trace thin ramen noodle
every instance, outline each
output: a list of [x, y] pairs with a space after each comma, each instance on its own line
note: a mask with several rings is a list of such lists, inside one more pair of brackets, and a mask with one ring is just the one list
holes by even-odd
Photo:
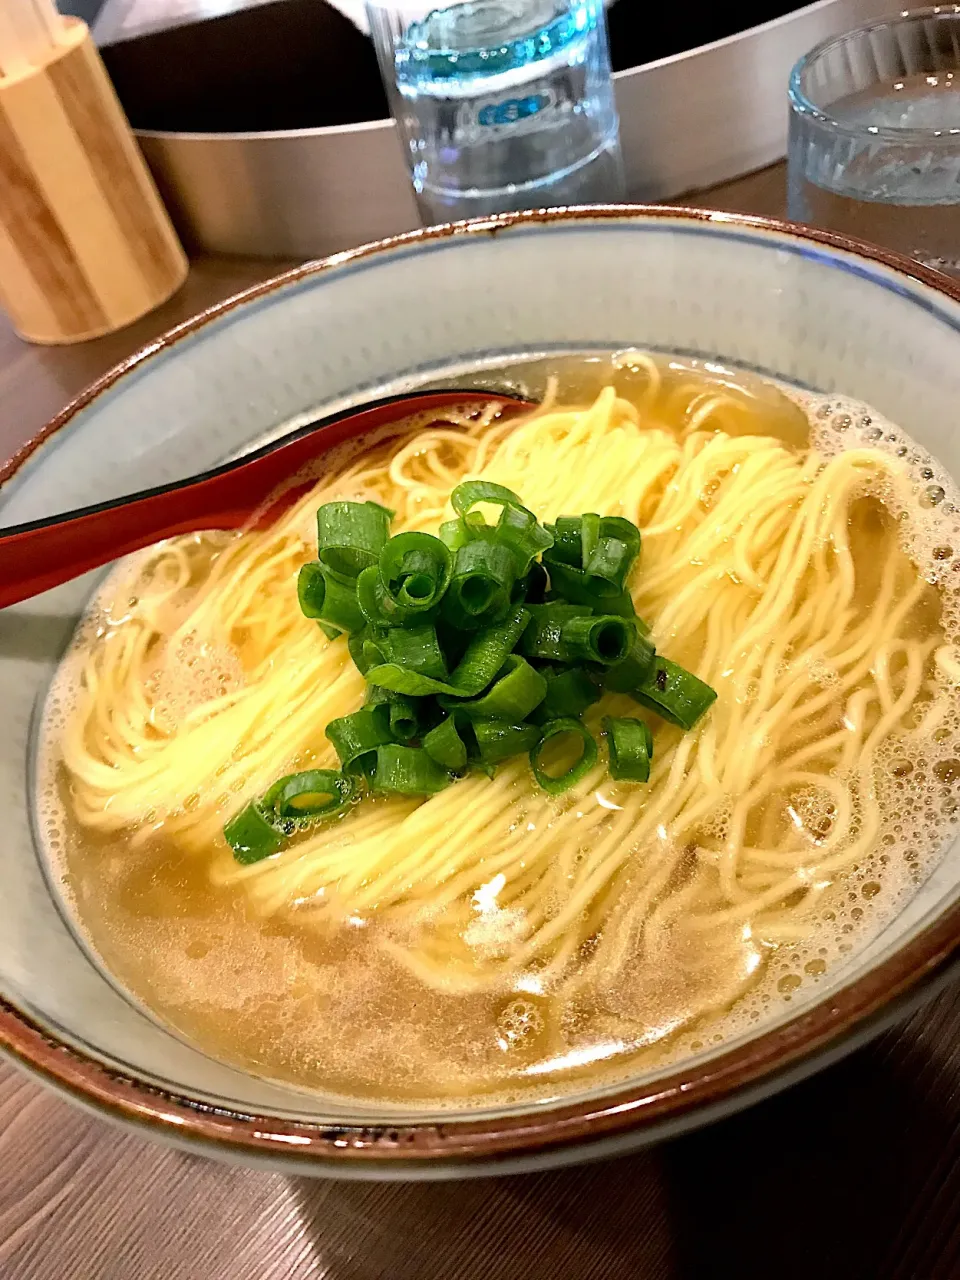
[[[112, 575], [82, 626], [50, 696], [42, 757], [41, 817], [59, 858], [70, 906], [107, 964], [142, 1002], [214, 1055], [274, 1078], [355, 1095], [450, 1102], [570, 1089], [589, 1070], [625, 1074], [725, 1040], [814, 984], [902, 903], [950, 833], [960, 769], [956, 569], [960, 548], [951, 482], [904, 436], [853, 403], [793, 396], [738, 374], [630, 353], [591, 364], [560, 363], [543, 407], [518, 420], [481, 403], [402, 423], [364, 449], [327, 458], [314, 491], [267, 532], [180, 537], [154, 547]], [[613, 783], [603, 757], [575, 789], [555, 799], [536, 788], [525, 758], [463, 778], [431, 798], [370, 798], [258, 863], [239, 865], [221, 836], [224, 821], [286, 772], [338, 766], [324, 726], [361, 706], [365, 687], [342, 638], [330, 641], [297, 608], [296, 573], [315, 553], [316, 507], [334, 498], [373, 500], [397, 512], [392, 529], [437, 532], [454, 486], [472, 476], [508, 485], [541, 520], [587, 511], [626, 516], [642, 530], [642, 553], [629, 587], [658, 647], [717, 689], [718, 701], [689, 734], [643, 712], [654, 737], [649, 783]], [[613, 694], [584, 715], [595, 734], [604, 715], [638, 715], [627, 695]]]

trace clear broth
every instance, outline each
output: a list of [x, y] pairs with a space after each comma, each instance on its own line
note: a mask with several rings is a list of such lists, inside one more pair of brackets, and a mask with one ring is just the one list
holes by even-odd
[[[886, 819], [876, 849], [822, 897], [800, 941], [758, 945], [739, 924], [712, 938], [709, 954], [693, 950], [689, 937], [669, 935], [654, 967], [638, 953], [627, 957], [608, 987], [557, 1000], [525, 974], [497, 992], [463, 995], [428, 988], [378, 946], [377, 916], [319, 929], [314, 915], [293, 909], [264, 919], [253, 910], [243, 887], [212, 884], [208, 859], [183, 849], [160, 829], [141, 841], [93, 836], [72, 817], [72, 784], [58, 757], [59, 716], [50, 718], [41, 751], [40, 819], [68, 909], [109, 971], [141, 1005], [211, 1056], [267, 1078], [341, 1095], [451, 1106], [557, 1095], [596, 1080], [614, 1080], [719, 1045], [792, 1006], [889, 919], [931, 868], [952, 827], [960, 768], [960, 743], [953, 725], [903, 754], [881, 797]], [[811, 419], [825, 450], [875, 442], [875, 426], [860, 407], [805, 398], [719, 366], [663, 361], [663, 393], [651, 416], [670, 421], [669, 398], [692, 379], [763, 407], [767, 431], [796, 451], [808, 445]], [[548, 375], [559, 375], [563, 403], [588, 402], [599, 387], [612, 380], [623, 397], [635, 400], [645, 385], [644, 374], [621, 357], [593, 356], [516, 365], [489, 375], [491, 383], [539, 393]], [[900, 555], [898, 521], [877, 502], [865, 499], [850, 530], [860, 592], [871, 599], [884, 556]], [[942, 608], [942, 593], [931, 583], [910, 624], [919, 635], [940, 637], [954, 625]], [[748, 840], [798, 816], [785, 810], [757, 814]], [[624, 798], [624, 788], [608, 780], [590, 802], [613, 810]], [[731, 435], [756, 419], [738, 415], [735, 402], [720, 424]], [[900, 432], [890, 447], [911, 450], [920, 474], [930, 461]], [[198, 573], [220, 543], [199, 543]], [[68, 699], [72, 671], [67, 660], [57, 688]], [[586, 963], [602, 938], [589, 939], [576, 963]], [[617, 883], [617, 894], [629, 893], [629, 875]], [[113, 588], [109, 582], [99, 600], [108, 604]]]

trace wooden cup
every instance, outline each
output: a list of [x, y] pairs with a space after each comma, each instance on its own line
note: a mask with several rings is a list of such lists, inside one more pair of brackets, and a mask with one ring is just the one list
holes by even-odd
[[0, 76], [0, 301], [21, 337], [36, 343], [57, 344], [77, 342], [111, 332], [135, 321], [171, 296], [184, 281], [189, 266], [86, 25], [79, 20], [65, 19], [61, 40], [44, 65], [21, 75]]

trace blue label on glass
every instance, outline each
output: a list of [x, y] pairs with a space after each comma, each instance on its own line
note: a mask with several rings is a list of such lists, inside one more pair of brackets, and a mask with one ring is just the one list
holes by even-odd
[[487, 103], [477, 114], [477, 123], [483, 127], [512, 125], [534, 116], [550, 105], [550, 95], [540, 93], [518, 98], [512, 98], [496, 103]]

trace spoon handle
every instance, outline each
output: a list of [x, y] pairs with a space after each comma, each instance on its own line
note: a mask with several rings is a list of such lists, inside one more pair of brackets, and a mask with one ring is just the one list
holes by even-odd
[[321, 458], [334, 446], [417, 413], [482, 401], [513, 409], [530, 408], [529, 404], [508, 395], [459, 390], [424, 392], [390, 398], [320, 419], [245, 457], [186, 480], [75, 511], [58, 518], [33, 522], [0, 532], [0, 607], [11, 605], [59, 585], [86, 572], [169, 537], [209, 529], [258, 528], [273, 522], [322, 477]]

